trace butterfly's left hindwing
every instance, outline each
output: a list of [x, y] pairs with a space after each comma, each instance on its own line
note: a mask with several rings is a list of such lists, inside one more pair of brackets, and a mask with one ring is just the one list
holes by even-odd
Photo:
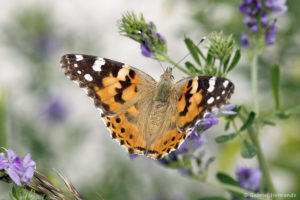
[[204, 113], [211, 111], [211, 109], [215, 107], [219, 107], [225, 104], [230, 97], [234, 91], [234, 86], [232, 82], [224, 78], [221, 78], [209, 76], [198, 76], [194, 77], [187, 78], [177, 82], [174, 87], [177, 89], [178, 98], [177, 105], [177, 119], [176, 124], [178, 129], [182, 132], [186, 132], [192, 129], [197, 121], [203, 118]]

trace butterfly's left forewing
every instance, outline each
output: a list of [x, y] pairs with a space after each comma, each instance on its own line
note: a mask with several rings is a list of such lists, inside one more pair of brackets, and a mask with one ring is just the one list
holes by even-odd
[[154, 79], [145, 73], [135, 68], [129, 66], [122, 63], [107, 59], [94, 56], [75, 54], [67, 54], [62, 57], [61, 62], [62, 67], [66, 75], [72, 80], [79, 84], [80, 87], [86, 89], [88, 95], [93, 99], [96, 106], [102, 110], [105, 115], [113, 116], [124, 112], [138, 101], [144, 93], [148, 92], [151, 88], [156, 83]]
[[234, 91], [234, 86], [232, 82], [224, 78], [221, 78], [209, 76], [197, 76], [195, 77], [190, 77], [177, 82], [175, 85], [177, 92], [178, 97], [177, 106], [177, 114], [176, 125], [180, 132], [186, 132], [192, 129], [195, 125], [198, 120], [202, 119], [205, 112], [209, 112], [214, 107], [219, 107], [225, 104], [230, 97]]
[[156, 82], [152, 77], [137, 69], [129, 66], [122, 63], [107, 59], [94, 56], [69, 54], [63, 56], [61, 60], [61, 64], [66, 75], [72, 80], [79, 84], [80, 87], [87, 90], [87, 94], [94, 100], [95, 106], [101, 109], [102, 113], [102, 117], [108, 129], [110, 130], [112, 138], [116, 140], [122, 145], [131, 153], [137, 153], [141, 154], [145, 153], [146, 145], [145, 137], [140, 134], [139, 121], [140, 116], [143, 115], [143, 109], [149, 104], [148, 100], [153, 96], [154, 88]]

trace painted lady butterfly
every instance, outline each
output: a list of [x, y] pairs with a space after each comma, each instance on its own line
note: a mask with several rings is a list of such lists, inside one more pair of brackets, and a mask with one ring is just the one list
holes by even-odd
[[122, 145], [132, 154], [144, 154], [153, 158], [159, 159], [171, 151], [178, 148], [183, 141], [193, 128], [198, 120], [202, 119], [205, 112], [209, 111], [214, 107], [218, 107], [226, 103], [234, 91], [234, 84], [227, 79], [207, 76], [198, 76], [185, 78], [175, 83], [173, 82], [172, 69], [168, 67], [161, 77], [160, 81], [156, 82], [152, 77], [140, 70], [119, 62], [94, 56], [69, 54], [62, 56], [61, 63], [65, 73], [70, 79], [79, 83], [80, 87], [87, 89], [87, 95], [93, 99], [96, 107], [101, 110], [103, 120], [110, 131], [113, 139], [115, 139]]

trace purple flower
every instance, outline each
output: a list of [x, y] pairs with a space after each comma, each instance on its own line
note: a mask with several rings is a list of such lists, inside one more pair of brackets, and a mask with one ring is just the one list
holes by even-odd
[[157, 36], [161, 43], [165, 44], [165, 40], [166, 41], [164, 37], [159, 33], [157, 33]]
[[249, 39], [246, 33], [243, 32], [240, 39], [243, 47], [248, 47], [249, 45]]
[[221, 114], [226, 115], [235, 115], [236, 113], [235, 111], [231, 111], [235, 108], [235, 105], [233, 104], [229, 104], [221, 106], [220, 110], [219, 110]]
[[218, 124], [219, 121], [214, 114], [210, 113], [207, 113], [203, 119], [204, 120], [202, 120], [196, 125], [199, 126], [203, 127], [203, 129], [204, 131], [208, 129], [217, 124]]
[[262, 5], [260, 0], [244, 0], [246, 1], [242, 1], [244, 2], [240, 4], [239, 8], [240, 12], [244, 14], [244, 15], [248, 15], [252, 17], [254, 17], [258, 15], [262, 8]]
[[256, 192], [258, 191], [262, 174], [261, 170], [258, 168], [254, 169], [245, 167], [238, 166], [236, 170], [236, 174], [238, 181], [243, 188], [249, 190]]
[[271, 14], [276, 15], [282, 14], [287, 11], [287, 6], [285, 5], [286, 1], [287, 0], [265, 0], [265, 6], [271, 10]]
[[261, 22], [264, 27], [267, 27], [268, 23], [269, 19], [268, 21], [267, 14], [267, 13], [268, 12], [264, 11], [261, 16]]
[[0, 153], [0, 170], [6, 168], [8, 165], [8, 160], [5, 156], [4, 153]]
[[17, 185], [21, 185], [21, 182], [28, 183], [29, 183], [32, 178], [34, 174], [34, 170], [36, 165], [35, 163], [31, 158], [30, 154], [27, 154], [23, 159], [15, 155], [16, 154], [12, 151], [14, 150], [9, 149], [7, 153], [8, 157], [8, 165], [6, 166], [7, 172], [9, 176]]
[[276, 26], [275, 22], [270, 26], [268, 27], [265, 33], [265, 42], [267, 45], [271, 45], [275, 43], [276, 40], [275, 37], [278, 31], [278, 27]]
[[180, 146], [177, 150], [176, 152], [177, 154], [186, 153], [190, 151], [193, 151], [197, 149], [205, 143], [205, 136], [201, 133], [198, 134], [196, 131], [196, 128], [194, 128], [194, 130], [192, 132]]
[[47, 101], [45, 106], [44, 107], [43, 111], [48, 120], [55, 121], [59, 121], [64, 119], [67, 113], [67, 110], [64, 104], [58, 99], [51, 99]]
[[49, 56], [58, 49], [59, 44], [57, 40], [53, 35], [49, 34], [43, 34], [45, 35], [41, 35], [37, 42], [37, 47], [38, 53], [39, 53], [43, 56], [47, 57]]
[[151, 57], [152, 56], [152, 52], [150, 51], [146, 45], [142, 44], [141, 45], [141, 49], [142, 55], [144, 55], [146, 57]]

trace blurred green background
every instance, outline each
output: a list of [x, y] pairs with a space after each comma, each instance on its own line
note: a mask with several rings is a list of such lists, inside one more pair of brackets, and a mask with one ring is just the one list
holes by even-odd
[[[37, 164], [38, 168], [56, 182], [55, 169], [69, 178], [86, 199], [115, 199], [184, 200], [212, 194], [229, 195], [224, 191], [182, 176], [175, 170], [169, 169], [152, 160], [141, 158], [130, 160], [125, 150], [112, 140], [93, 104], [79, 88], [65, 77], [59, 65], [60, 57], [67, 53], [79, 53], [96, 55], [123, 62], [141, 69], [157, 79], [162, 72], [158, 62], [142, 57], [139, 45], [126, 38], [119, 36], [116, 22], [126, 10], [143, 13], [146, 19], [155, 23], [159, 32], [165, 36], [168, 42], [169, 55], [174, 58], [182, 58], [187, 52], [183, 42], [184, 34], [197, 41], [214, 31], [223, 30], [225, 35], [233, 34], [238, 45], [240, 35], [246, 28], [242, 22], [242, 15], [238, 12], [239, 1], [213, 0], [192, 0], [186, 1], [170, 0], [158, 1], [136, 0], [86, 1], [80, 0], [72, 1], [49, 1], [22, 0], [17, 2], [7, 1], [1, 3], [0, 26], [0, 146], [13, 149], [23, 157], [29, 151]], [[264, 114], [271, 116], [270, 111], [273, 107], [272, 97], [269, 81], [269, 71], [276, 62], [281, 68], [280, 98], [282, 108], [288, 108], [299, 104], [300, 94], [300, 46], [299, 33], [300, 5], [298, 1], [287, 0], [288, 12], [278, 18], [279, 32], [275, 45], [266, 48], [259, 61], [260, 98]], [[299, 115], [284, 120], [276, 119], [277, 127], [264, 127], [261, 137], [261, 145], [269, 163], [273, 180], [278, 192], [300, 192], [300, 146]], [[239, 151], [240, 144], [237, 140], [221, 145], [215, 143], [214, 138], [222, 133], [222, 126], [212, 128], [206, 135], [207, 141], [203, 148], [208, 156], [215, 156], [216, 160], [211, 166], [209, 178], [214, 180], [216, 171], [223, 171], [233, 175], [237, 164], [256, 167], [256, 159], [249, 160], [241, 159]], [[230, 76], [237, 88], [230, 103], [251, 105], [250, 69], [245, 50], [238, 67]], [[0, 182], [0, 199], [7, 199], [10, 186]], [[183, 75], [178, 69], [175, 73], [175, 80], [181, 79]]]

